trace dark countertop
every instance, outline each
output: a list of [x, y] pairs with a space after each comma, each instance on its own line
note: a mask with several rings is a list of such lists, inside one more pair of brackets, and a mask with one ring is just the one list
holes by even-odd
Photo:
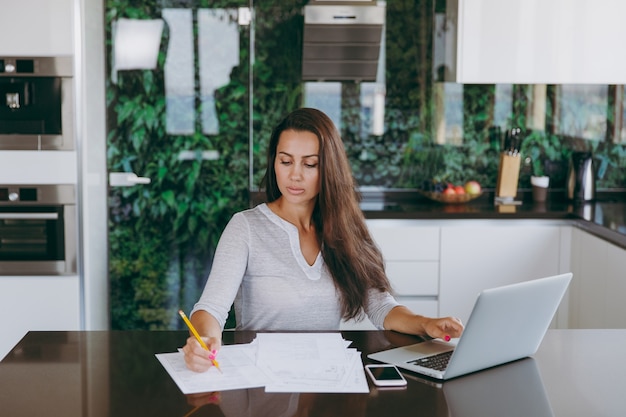
[[598, 193], [596, 200], [589, 202], [578, 202], [568, 201], [562, 193], [554, 192], [545, 203], [533, 203], [529, 192], [521, 192], [518, 196], [522, 203], [518, 205], [495, 205], [493, 192], [486, 192], [475, 200], [462, 204], [445, 204], [429, 200], [416, 192], [396, 191], [377, 191], [367, 190], [362, 192], [362, 208], [367, 219], [436, 219], [440, 220], [455, 219], [531, 219], [570, 220], [573, 225], [614, 244], [626, 249], [626, 192], [614, 192]]
[[[567, 200], [564, 190], [550, 190], [546, 203], [533, 203], [531, 190], [519, 190], [517, 199], [521, 201], [521, 205], [494, 205], [494, 190], [485, 190], [479, 198], [463, 204], [444, 204], [430, 200], [422, 195], [416, 190], [363, 187], [359, 190], [362, 198], [361, 206], [367, 219], [407, 219], [430, 220], [467, 219], [518, 220], [522, 219], [565, 220], [570, 221], [573, 225], [626, 250], [626, 189], [600, 191], [596, 192], [596, 200], [589, 202], [575, 202]], [[265, 193], [254, 191], [250, 193], [251, 208], [264, 201]]]

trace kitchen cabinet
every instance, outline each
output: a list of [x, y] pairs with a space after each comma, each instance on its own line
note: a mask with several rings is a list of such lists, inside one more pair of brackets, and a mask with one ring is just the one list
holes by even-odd
[[77, 155], [76, 151], [24, 151], [17, 150], [13, 151], [4, 151], [0, 152], [0, 184], [77, 184], [78, 180], [78, 176]]
[[[438, 312], [439, 274], [439, 238], [440, 228], [436, 226], [429, 226], [425, 222], [417, 220], [373, 219], [367, 221], [367, 225], [374, 240], [381, 250], [385, 261], [386, 272], [397, 300], [408, 307], [416, 313], [428, 316], [436, 316]], [[342, 323], [341, 329], [375, 329], [369, 320], [364, 320], [360, 322], [351, 321]]]
[[4, 357], [21, 338], [30, 330], [80, 330], [80, 295], [79, 280], [77, 276], [0, 276], [0, 328], [2, 332], [0, 339], [0, 360]]
[[73, 13], [74, 7], [74, 0], [20, 0], [11, 2], [10, 6], [3, 4], [0, 16], [0, 56], [49, 56], [74, 55]]
[[[445, 220], [436, 221], [393, 219], [369, 219], [367, 224], [373, 238], [382, 251], [388, 276], [397, 299], [417, 313], [432, 317], [443, 316], [456, 316], [466, 323], [478, 294], [485, 289], [548, 276], [570, 271], [570, 255], [571, 227], [567, 222], [524, 220]], [[563, 328], [568, 327], [568, 295], [562, 302], [552, 326]], [[357, 323], [353, 321], [342, 323], [342, 329], [373, 329], [373, 325], [367, 320]]]
[[621, 54], [621, 42], [626, 36], [626, 27], [622, 21], [626, 11], [626, 2], [613, 0], [448, 0], [446, 13], [439, 14], [436, 18], [435, 45], [435, 67], [445, 68], [445, 80], [461, 83], [476, 84], [484, 83], [493, 84], [626, 84], [626, 55]]
[[572, 328], [626, 328], [626, 251], [583, 230], [575, 228], [572, 234], [572, 270], [574, 277], [571, 285], [570, 314], [570, 323]]
[[[439, 316], [456, 316], [466, 323], [479, 293], [485, 289], [544, 277], [569, 271], [569, 246], [570, 226], [543, 222], [519, 220], [489, 221], [474, 220], [470, 221], [449, 222], [441, 228], [441, 241], [439, 311]], [[560, 306], [567, 309], [567, 302]], [[566, 328], [566, 322], [561, 325]]]

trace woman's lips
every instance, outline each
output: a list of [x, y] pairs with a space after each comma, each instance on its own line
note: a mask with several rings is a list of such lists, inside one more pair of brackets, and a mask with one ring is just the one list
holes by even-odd
[[304, 189], [302, 188], [291, 187], [287, 187], [287, 191], [288, 190], [290, 194], [300, 194], [304, 193]]

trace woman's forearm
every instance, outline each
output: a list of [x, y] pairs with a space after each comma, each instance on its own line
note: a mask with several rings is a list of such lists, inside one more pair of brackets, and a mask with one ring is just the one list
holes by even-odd
[[222, 330], [221, 326], [215, 317], [209, 313], [205, 311], [199, 310], [192, 314], [190, 319], [192, 323], [198, 332], [201, 337], [211, 339], [217, 339], [221, 344], [221, 336]]
[[401, 305], [393, 308], [386, 316], [384, 322], [384, 328], [387, 330], [392, 330], [404, 333], [418, 335], [426, 335], [425, 324], [426, 319], [428, 318], [415, 314], [406, 307]]
[[463, 325], [459, 319], [454, 317], [432, 318], [418, 315], [410, 311], [407, 307], [401, 306], [396, 306], [389, 312], [384, 321], [384, 328], [388, 330], [392, 330], [404, 333], [443, 339], [447, 341], [453, 338], [459, 337], [463, 331]]

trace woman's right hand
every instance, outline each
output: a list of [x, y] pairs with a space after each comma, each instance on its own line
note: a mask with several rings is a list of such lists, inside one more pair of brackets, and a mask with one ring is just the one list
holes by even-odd
[[190, 336], [187, 340], [185, 345], [182, 349], [184, 354], [184, 359], [187, 366], [190, 370], [197, 372], [206, 372], [213, 364], [212, 359], [215, 359], [221, 345], [221, 339], [217, 337], [204, 337], [202, 338], [209, 350], [204, 349], [194, 336]]

